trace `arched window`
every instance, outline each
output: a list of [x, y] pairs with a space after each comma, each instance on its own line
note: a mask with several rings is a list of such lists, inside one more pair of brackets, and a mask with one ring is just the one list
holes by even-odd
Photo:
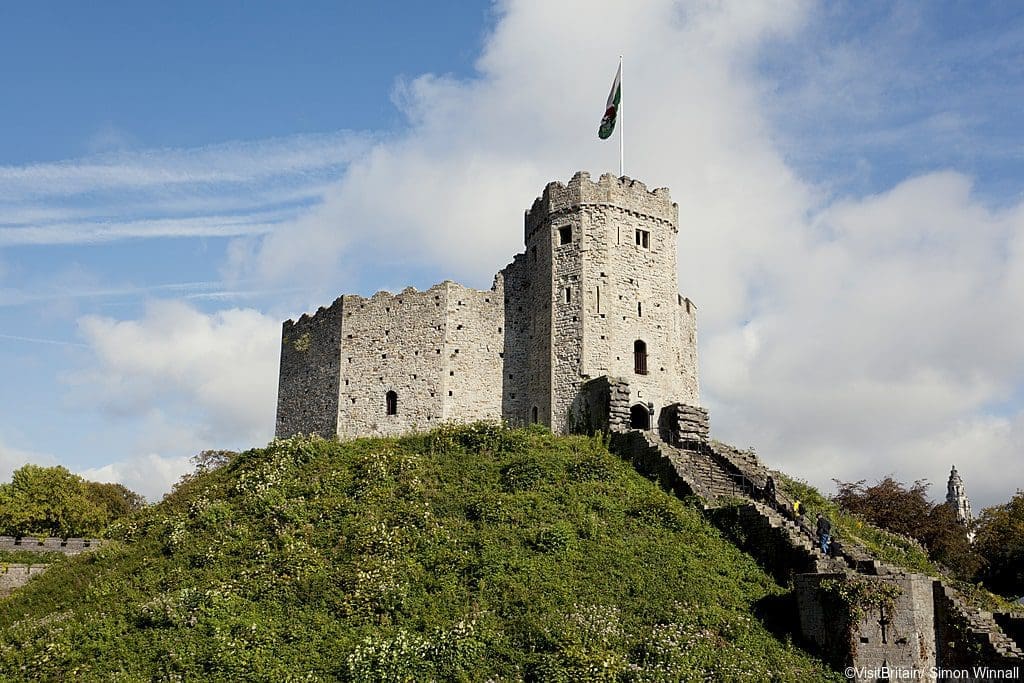
[[630, 428], [646, 430], [650, 429], [650, 411], [648, 406], [641, 403], [637, 403], [630, 408]]
[[398, 394], [394, 391], [388, 391], [386, 394], [386, 415], [397, 415], [398, 399]]
[[532, 423], [536, 424], [538, 421], [538, 409], [535, 405], [532, 409]]
[[636, 340], [634, 343], [634, 370], [636, 374], [647, 375], [647, 347], [645, 342], [641, 340]]

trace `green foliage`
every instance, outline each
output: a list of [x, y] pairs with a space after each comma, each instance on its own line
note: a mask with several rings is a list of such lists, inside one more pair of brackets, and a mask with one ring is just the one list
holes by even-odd
[[1018, 491], [1008, 503], [983, 510], [978, 520], [975, 547], [985, 561], [985, 565], [981, 572], [981, 578], [994, 590], [1008, 596], [1017, 596], [1024, 595], [1024, 491]]
[[878, 528], [861, 517], [843, 510], [807, 483], [781, 475], [778, 486], [791, 497], [801, 500], [807, 520], [814, 520], [818, 513], [825, 514], [833, 523], [833, 535], [837, 540], [851, 542], [865, 548], [877, 559], [909, 570], [937, 577], [941, 573], [920, 546], [904, 537]]
[[841, 680], [820, 663], [776, 638], [752, 614], [755, 605], [784, 592], [748, 557], [729, 543], [693, 509], [670, 496], [606, 450], [601, 439], [555, 437], [543, 429], [512, 430], [499, 425], [449, 427], [401, 439], [363, 439], [342, 443], [317, 438], [278, 440], [267, 448], [243, 452], [182, 482], [163, 502], [117, 521], [108, 535], [115, 540], [95, 551], [65, 560], [0, 604], [0, 670], [12, 679], [409, 681], [414, 680]]
[[13, 473], [11, 482], [0, 485], [0, 535], [73, 537], [96, 536], [110, 523], [141, 508], [144, 504], [142, 497], [119, 484], [107, 484], [86, 481], [61, 466], [49, 467], [27, 464]]
[[935, 504], [927, 498], [928, 483], [920, 479], [908, 488], [889, 476], [867, 487], [864, 481], [852, 482], [836, 481], [838, 492], [834, 499], [841, 509], [857, 516], [880, 528], [915, 539], [928, 549], [929, 559], [946, 567], [959, 579], [972, 579], [980, 566], [982, 561], [970, 546], [966, 529], [957, 523], [955, 512], [944, 503]]
[[61, 561], [67, 557], [64, 553], [52, 551], [44, 552], [40, 552], [25, 550], [0, 550], [0, 566], [11, 564], [17, 564], [40, 565], [56, 563]]
[[896, 599], [903, 592], [898, 585], [883, 580], [871, 579], [857, 575], [850, 575], [842, 578], [823, 580], [819, 586], [823, 593], [837, 601], [843, 606], [848, 619], [848, 627], [853, 628], [869, 613], [884, 611], [891, 614]]

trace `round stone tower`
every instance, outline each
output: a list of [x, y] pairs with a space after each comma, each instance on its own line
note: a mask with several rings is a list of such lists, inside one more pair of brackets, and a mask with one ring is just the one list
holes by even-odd
[[521, 329], [525, 334], [525, 398], [520, 408], [531, 412], [523, 418], [546, 423], [557, 431], [566, 431], [569, 410], [584, 381], [604, 375], [627, 380], [636, 416], [646, 409], [651, 426], [659, 410], [672, 403], [699, 405], [696, 342], [696, 313], [694, 305], [678, 292], [677, 263], [678, 208], [665, 188], [649, 191], [642, 182], [606, 174], [595, 184], [586, 172], [577, 173], [567, 185], [551, 182], [525, 215], [525, 254], [512, 265], [522, 277], [520, 302], [507, 298], [505, 308], [523, 306]]

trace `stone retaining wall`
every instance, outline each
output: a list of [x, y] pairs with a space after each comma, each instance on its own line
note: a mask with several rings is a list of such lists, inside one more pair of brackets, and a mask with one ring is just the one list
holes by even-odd
[[28, 582], [32, 578], [42, 573], [47, 570], [48, 565], [1, 564], [0, 565], [0, 598], [5, 597]]

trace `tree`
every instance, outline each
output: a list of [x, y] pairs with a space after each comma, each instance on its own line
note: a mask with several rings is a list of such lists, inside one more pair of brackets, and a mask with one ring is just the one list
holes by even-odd
[[146, 505], [145, 499], [139, 494], [118, 483], [104, 483], [84, 481], [84, 493], [87, 499], [102, 512], [104, 527], [116, 519], [140, 509]]
[[142, 498], [119, 484], [101, 484], [87, 481], [60, 466], [50, 467], [27, 464], [13, 473], [11, 482], [0, 485], [0, 534], [19, 536], [54, 536], [63, 538], [96, 535], [112, 521], [140, 507]]
[[856, 482], [843, 482], [835, 480], [838, 492], [834, 499], [842, 508], [865, 519], [875, 525], [889, 531], [914, 538], [927, 548], [930, 558], [950, 569], [959, 579], [972, 580], [983, 562], [969, 543], [966, 529], [957, 522], [955, 512], [945, 504], [935, 504], [926, 497], [929, 486], [927, 480], [918, 480], [909, 488], [889, 476], [869, 488], [863, 480]]
[[982, 579], [992, 590], [1007, 595], [1018, 596], [1024, 594], [1024, 491], [1019, 491], [1008, 503], [984, 509], [978, 519], [975, 548], [987, 563], [980, 573]]

